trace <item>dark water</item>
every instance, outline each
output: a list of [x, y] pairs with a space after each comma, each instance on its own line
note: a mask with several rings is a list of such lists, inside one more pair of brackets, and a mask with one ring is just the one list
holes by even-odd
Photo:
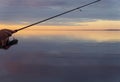
[[[0, 50], [0, 82], [120, 82], [120, 42], [119, 37], [115, 37], [113, 36], [118, 36], [119, 33], [116, 34], [116, 32], [114, 33], [93, 33], [93, 35], [87, 34], [83, 32], [84, 33], [80, 33], [76, 32], [79, 34], [69, 32], [69, 34], [68, 35], [61, 33], [63, 34], [58, 35], [54, 34], [50, 35], [43, 35], [35, 36], [27, 35], [23, 37], [24, 36], [17, 36], [18, 39], [19, 37], [19, 44], [12, 47], [8, 50]], [[110, 35], [108, 34], [112, 34], [112, 36]], [[77, 34], [77, 39], [76, 37]]]

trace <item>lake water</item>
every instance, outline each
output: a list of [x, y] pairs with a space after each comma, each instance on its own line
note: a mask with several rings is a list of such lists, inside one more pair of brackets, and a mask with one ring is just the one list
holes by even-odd
[[21, 31], [21, 32], [14, 35], [19, 41], [18, 45], [16, 45], [12, 47], [8, 50], [0, 50], [0, 82], [120, 82], [120, 36], [119, 38], [120, 32], [118, 31], [56, 31], [58, 30], [51, 31], [29, 30], [27, 31]]

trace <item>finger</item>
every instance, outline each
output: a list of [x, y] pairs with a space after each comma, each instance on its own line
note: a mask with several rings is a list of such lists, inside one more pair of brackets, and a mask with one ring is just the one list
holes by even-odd
[[6, 36], [11, 36], [12, 34], [12, 33], [8, 31], [4, 31], [4, 34], [6, 34]]
[[13, 31], [8, 29], [4, 29], [1, 31], [5, 33], [4, 34], [8, 35], [6, 36], [11, 36], [13, 33]]
[[12, 30], [7, 29], [3, 29], [3, 30], [0, 31], [7, 31], [13, 33], [15, 32]]

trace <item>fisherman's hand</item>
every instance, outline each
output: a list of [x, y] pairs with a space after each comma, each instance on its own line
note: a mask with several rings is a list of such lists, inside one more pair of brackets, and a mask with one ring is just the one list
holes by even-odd
[[14, 32], [14, 31], [7, 29], [4, 29], [0, 30], [0, 40], [4, 40], [10, 37]]

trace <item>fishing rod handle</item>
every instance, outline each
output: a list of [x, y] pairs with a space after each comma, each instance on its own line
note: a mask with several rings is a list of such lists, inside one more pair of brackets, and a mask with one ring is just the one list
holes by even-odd
[[14, 30], [14, 32], [13, 33], [19, 32], [17, 31], [19, 30]]

